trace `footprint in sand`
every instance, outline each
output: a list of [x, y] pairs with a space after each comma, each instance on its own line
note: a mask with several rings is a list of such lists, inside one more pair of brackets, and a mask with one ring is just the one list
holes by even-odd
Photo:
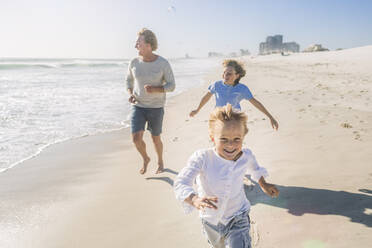
[[342, 122], [341, 127], [346, 128], [352, 128], [352, 125], [346, 122], [344, 123], [343, 124]]
[[358, 131], [354, 131], [353, 134], [355, 135], [354, 138], [356, 140], [360, 140], [361, 142], [361, 136]]

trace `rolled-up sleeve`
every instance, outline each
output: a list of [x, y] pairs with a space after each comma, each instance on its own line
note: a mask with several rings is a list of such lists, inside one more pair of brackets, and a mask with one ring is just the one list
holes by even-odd
[[192, 193], [197, 194], [193, 187], [193, 183], [196, 177], [200, 172], [203, 165], [204, 161], [203, 157], [201, 153], [197, 151], [190, 157], [188, 161], [187, 166], [183, 168], [176, 178], [174, 185], [174, 190], [176, 197], [176, 199], [180, 201], [184, 209], [185, 213], [191, 213], [194, 207], [189, 204], [185, 202], [185, 199], [191, 195]]
[[126, 77], [126, 87], [127, 91], [129, 89], [133, 89], [134, 79], [131, 68], [132, 67], [132, 63], [129, 63]]
[[164, 80], [165, 84], [163, 86], [165, 92], [171, 92], [175, 90], [175, 80], [173, 72], [171, 67], [169, 63], [170, 62], [167, 62], [164, 67]]
[[254, 181], [258, 182], [261, 177], [267, 178], [266, 177], [268, 176], [268, 172], [267, 171], [264, 167], [260, 167], [257, 162], [254, 155], [252, 154], [251, 154], [248, 161], [247, 174], [251, 175], [251, 177]]

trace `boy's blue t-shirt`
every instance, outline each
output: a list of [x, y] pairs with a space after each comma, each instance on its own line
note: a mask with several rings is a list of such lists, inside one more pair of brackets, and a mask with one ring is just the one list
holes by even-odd
[[222, 80], [216, 82], [212, 84], [208, 87], [209, 92], [210, 92], [215, 95], [216, 103], [216, 107], [221, 107], [226, 105], [229, 103], [231, 104], [233, 108], [240, 110], [241, 110], [240, 101], [244, 99], [249, 100], [253, 97], [251, 92], [247, 86], [243, 84], [239, 83], [233, 86], [225, 84]]

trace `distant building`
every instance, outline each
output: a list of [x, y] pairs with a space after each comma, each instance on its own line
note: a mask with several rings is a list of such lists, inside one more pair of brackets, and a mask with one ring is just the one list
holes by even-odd
[[273, 36], [269, 36], [266, 38], [266, 42], [261, 42], [259, 46], [259, 54], [262, 55], [274, 53], [291, 52], [299, 52], [300, 50], [300, 45], [295, 42], [291, 42], [283, 43], [283, 36], [281, 35], [277, 35]]

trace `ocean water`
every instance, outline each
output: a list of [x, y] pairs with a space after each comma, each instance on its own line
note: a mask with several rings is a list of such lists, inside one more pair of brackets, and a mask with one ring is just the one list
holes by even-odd
[[[125, 77], [129, 60], [107, 59], [0, 59], [0, 173], [38, 154], [46, 147], [53, 144], [75, 138], [129, 127], [128, 119], [130, 106], [127, 100], [128, 96], [125, 87]], [[176, 80], [176, 91], [168, 94], [168, 99], [190, 88], [200, 86], [203, 82], [204, 76], [219, 66], [221, 61], [217, 59], [170, 59]]]

